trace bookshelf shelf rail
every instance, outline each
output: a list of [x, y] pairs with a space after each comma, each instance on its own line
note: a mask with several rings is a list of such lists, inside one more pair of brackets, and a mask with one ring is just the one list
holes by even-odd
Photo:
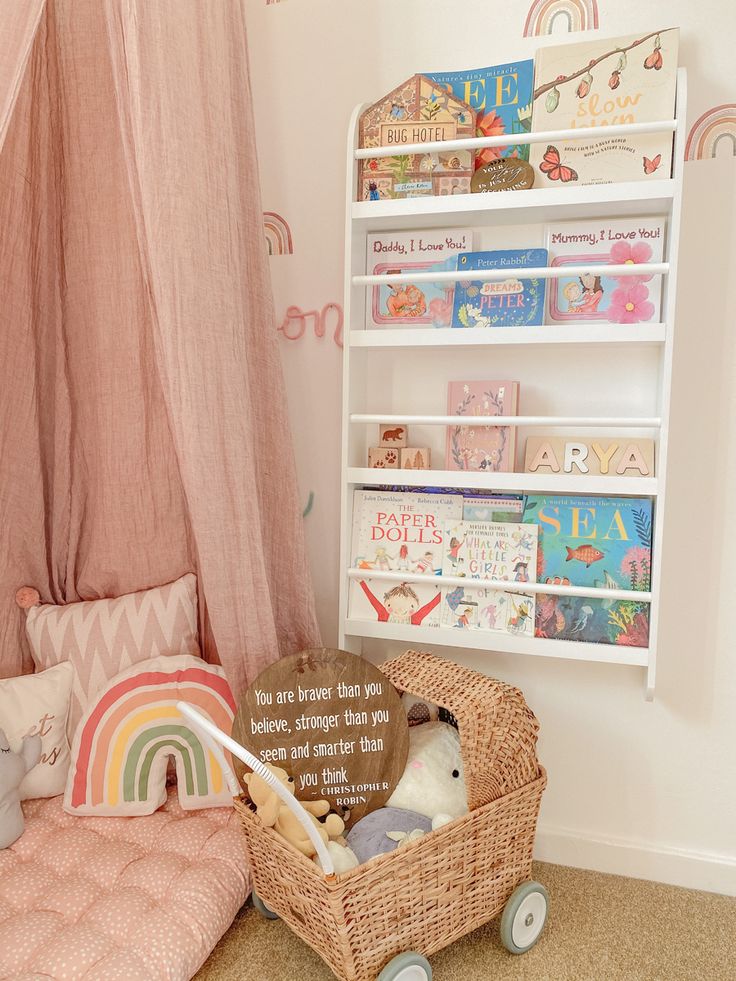
[[463, 577], [443, 576], [431, 576], [407, 572], [395, 572], [350, 568], [347, 576], [354, 580], [372, 580], [399, 583], [409, 582], [424, 583], [429, 582], [438, 586], [463, 587], [470, 589], [489, 589], [526, 594], [545, 594], [565, 596], [593, 597], [604, 599], [638, 602], [651, 602], [651, 592], [587, 586], [521, 582]]
[[353, 286], [387, 285], [397, 283], [414, 283], [418, 282], [441, 283], [478, 281], [491, 282], [508, 280], [512, 276], [519, 276], [523, 274], [523, 278], [552, 279], [582, 275], [586, 273], [593, 273], [598, 276], [624, 277], [637, 276], [667, 275], [669, 271], [669, 263], [658, 263], [632, 264], [601, 264], [561, 265], [554, 267], [516, 267], [512, 272], [508, 269], [451, 271], [397, 274], [365, 275], [353, 276]]
[[350, 415], [350, 424], [386, 424], [455, 426], [474, 427], [535, 426], [549, 428], [558, 427], [562, 428], [573, 427], [657, 429], [661, 426], [661, 419], [657, 417], [609, 417], [549, 416], [486, 416], [385, 414], [377, 413], [366, 414], [354, 413]]
[[[513, 134], [513, 141], [509, 135], [450, 140], [355, 149], [354, 156], [355, 160], [372, 159], [396, 156], [398, 152], [405, 155], [445, 152], [455, 150], [473, 150], [508, 146], [511, 141], [515, 145], [527, 145], [550, 142], [601, 138], [601, 127], [578, 127], [534, 133]], [[678, 125], [677, 119], [656, 121], [611, 125], [605, 127], [605, 138], [677, 131]]]

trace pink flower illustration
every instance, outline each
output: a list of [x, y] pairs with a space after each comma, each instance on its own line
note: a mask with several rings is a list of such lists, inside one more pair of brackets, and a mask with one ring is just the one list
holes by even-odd
[[647, 287], [639, 282], [631, 285], [623, 285], [614, 290], [611, 296], [611, 301], [608, 313], [610, 322], [629, 324], [650, 320], [654, 313], [654, 306], [648, 299], [649, 292]]
[[648, 587], [650, 583], [651, 567], [651, 551], [643, 546], [633, 546], [627, 550], [620, 564], [620, 572], [626, 582], [628, 581], [632, 589], [637, 588]]
[[453, 305], [452, 300], [446, 301], [440, 298], [435, 298], [429, 302], [429, 312], [432, 320], [433, 326], [449, 326], [452, 321]]
[[[652, 251], [650, 244], [642, 241], [632, 244], [628, 242], [619, 241], [612, 246], [610, 254], [611, 263], [618, 265], [638, 264], [650, 262]], [[647, 282], [651, 280], [651, 276], [637, 276], [625, 277], [623, 285]]]
[[[481, 137], [492, 137], [502, 135], [505, 131], [504, 121], [498, 116], [494, 109], [481, 118], [477, 124], [477, 135]], [[483, 165], [501, 157], [501, 147], [487, 147], [477, 151], [476, 158], [476, 169]]]

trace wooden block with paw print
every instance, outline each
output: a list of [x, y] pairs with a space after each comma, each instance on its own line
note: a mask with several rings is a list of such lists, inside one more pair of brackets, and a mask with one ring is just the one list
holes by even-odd
[[408, 440], [408, 431], [406, 426], [387, 424], [382, 424], [379, 428], [379, 443], [380, 447], [405, 447]]
[[417, 448], [403, 447], [400, 452], [400, 467], [403, 469], [417, 469], [419, 470], [430, 469], [430, 448]]
[[400, 451], [398, 448], [382, 447], [369, 448], [368, 455], [368, 464], [369, 468], [375, 468], [398, 469], [399, 465], [399, 455]]

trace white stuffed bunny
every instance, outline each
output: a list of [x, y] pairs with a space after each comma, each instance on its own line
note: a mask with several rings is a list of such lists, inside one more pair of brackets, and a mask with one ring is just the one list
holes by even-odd
[[409, 753], [404, 773], [386, 806], [406, 809], [428, 817], [435, 829], [467, 813], [468, 806], [459, 734], [453, 726], [443, 722], [436, 721], [415, 726], [410, 729]]
[[23, 777], [40, 761], [42, 742], [39, 735], [25, 736], [20, 753], [12, 752], [4, 731], [0, 728], [0, 849], [10, 846], [22, 835], [24, 828], [24, 820], [18, 791]]

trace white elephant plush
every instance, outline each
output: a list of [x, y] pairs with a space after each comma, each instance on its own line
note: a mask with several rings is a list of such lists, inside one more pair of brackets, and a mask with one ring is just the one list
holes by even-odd
[[0, 848], [6, 848], [12, 844], [22, 835], [24, 828], [24, 820], [18, 790], [23, 778], [40, 760], [42, 743], [40, 735], [26, 736], [23, 740], [22, 747], [19, 753], [14, 752], [9, 744], [4, 731], [0, 728]]

